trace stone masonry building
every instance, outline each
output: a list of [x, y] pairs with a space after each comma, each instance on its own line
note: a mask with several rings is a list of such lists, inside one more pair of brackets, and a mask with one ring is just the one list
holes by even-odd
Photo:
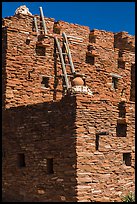
[[[83, 26], [62, 21], [55, 21], [55, 19], [44, 17], [47, 31], [47, 35], [44, 34], [41, 16], [21, 13], [17, 13], [13, 16], [2, 19], [2, 66], [2, 131], [3, 135], [2, 140], [2, 183], [3, 201], [48, 202], [76, 202], [83, 201], [94, 202], [121, 201], [121, 197], [130, 191], [134, 192], [135, 182], [135, 174], [134, 170], [135, 156], [135, 46], [135, 38], [126, 32], [121, 32], [115, 33], [97, 29], [91, 30], [87, 26]], [[57, 37], [63, 49], [62, 36], [63, 31], [67, 35], [72, 58], [75, 69], [78, 74], [75, 78], [71, 73], [69, 65], [66, 67], [70, 89], [66, 92], [66, 86], [62, 66], [54, 38]], [[38, 32], [34, 20], [34, 16], [37, 20]], [[68, 58], [64, 57], [65, 63], [68, 64]]]

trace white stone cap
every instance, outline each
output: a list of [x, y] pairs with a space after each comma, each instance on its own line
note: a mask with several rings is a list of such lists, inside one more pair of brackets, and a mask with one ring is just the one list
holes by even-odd
[[23, 5], [19, 7], [16, 9], [14, 16], [15, 14], [19, 14], [30, 15], [32, 15], [29, 11], [29, 9], [25, 6], [27, 5]]

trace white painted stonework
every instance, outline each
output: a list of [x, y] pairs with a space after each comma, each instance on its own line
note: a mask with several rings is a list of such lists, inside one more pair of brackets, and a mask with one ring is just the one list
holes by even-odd
[[25, 6], [27, 5], [22, 5], [24, 6], [20, 6], [20, 7], [16, 9], [15, 14], [21, 14], [28, 15], [32, 15], [29, 11], [29, 9]]
[[77, 92], [81, 93], [85, 93], [89, 95], [93, 95], [92, 91], [90, 90], [88, 86], [73, 86], [72, 88], [72, 92], [75, 93], [79, 93]]

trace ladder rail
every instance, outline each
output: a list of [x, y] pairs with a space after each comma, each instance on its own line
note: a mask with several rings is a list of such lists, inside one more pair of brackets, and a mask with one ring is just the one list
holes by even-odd
[[70, 87], [69, 88], [69, 83], [67, 74], [65, 65], [62, 53], [62, 49], [61, 48], [58, 40], [56, 36], [55, 38], [54, 38], [58, 49], [60, 58], [63, 71], [64, 76], [67, 89], [67, 91]]
[[44, 18], [44, 16], [43, 12], [42, 7], [39, 7], [40, 11], [40, 14], [42, 19], [42, 23], [44, 30], [44, 34], [47, 34], [47, 30]]
[[74, 65], [72, 60], [71, 53], [70, 51], [68, 42], [67, 37], [64, 31], [62, 34], [62, 35], [65, 42], [65, 46], [67, 51], [69, 60], [71, 67], [72, 74], [75, 75], [75, 70]]
[[37, 19], [38, 18], [34, 17], [34, 23], [37, 34], [38, 34], [38, 28], [37, 23]]

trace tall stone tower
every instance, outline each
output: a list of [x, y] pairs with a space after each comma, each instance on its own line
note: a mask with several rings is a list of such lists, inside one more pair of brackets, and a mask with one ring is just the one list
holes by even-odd
[[[60, 21], [56, 22], [53, 18], [44, 17], [47, 33], [45, 34], [43, 29], [41, 17], [37, 15], [32, 15], [26, 8], [22, 7], [16, 11], [14, 16], [4, 18], [2, 24], [2, 97], [3, 122], [2, 153], [2, 179], [3, 201], [47, 202], [75, 202], [82, 201], [93, 202], [121, 201], [121, 197], [130, 191], [134, 191], [135, 180], [134, 175], [135, 146], [134, 142], [135, 134], [135, 38], [126, 32], [113, 33], [102, 30], [95, 30], [90, 31], [89, 27]], [[55, 38], [59, 39], [60, 44], [63, 50], [62, 33], [65, 33], [68, 37], [69, 47], [75, 69], [78, 77], [73, 77], [68, 63], [68, 57], [64, 58], [68, 78], [70, 90], [66, 92], [64, 76], [62, 65], [56, 45]]]

